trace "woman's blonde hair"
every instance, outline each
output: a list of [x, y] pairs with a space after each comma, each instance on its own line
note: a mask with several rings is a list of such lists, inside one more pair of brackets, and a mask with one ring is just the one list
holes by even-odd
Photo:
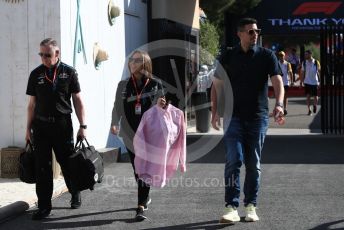
[[[142, 65], [143, 65], [143, 69], [141, 71], [142, 74], [149, 78], [152, 78], [152, 63], [151, 59], [149, 55], [146, 51], [140, 50], [135, 50], [130, 57], [131, 59], [136, 53], [140, 54], [143, 60]], [[129, 62], [128, 60], [128, 64], [129, 72], [130, 72]]]

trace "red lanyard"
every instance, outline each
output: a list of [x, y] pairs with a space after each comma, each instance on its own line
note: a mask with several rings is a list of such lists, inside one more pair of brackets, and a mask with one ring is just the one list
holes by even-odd
[[55, 78], [56, 80], [57, 67], [55, 67], [53, 78], [53, 80], [50, 80], [47, 76], [46, 72], [45, 71], [45, 76], [46, 80], [47, 80], [53, 84], [54, 84]]
[[144, 89], [147, 85], [149, 81], [149, 79], [148, 77], [140, 93], [138, 93], [138, 88], [137, 90], [136, 82], [133, 75], [132, 74], [132, 79], [135, 89], [137, 96], [136, 94], [136, 99], [137, 103], [140, 103], [140, 99], [143, 91]]

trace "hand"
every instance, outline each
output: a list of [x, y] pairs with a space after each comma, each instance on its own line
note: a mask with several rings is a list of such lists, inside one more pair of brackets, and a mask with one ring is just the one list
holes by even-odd
[[164, 108], [166, 104], [166, 100], [165, 97], [160, 97], [159, 99], [158, 97], [157, 104], [158, 106], [162, 108]]
[[273, 111], [274, 121], [278, 123], [279, 125], [283, 125], [285, 122], [284, 114], [283, 109], [281, 106], [275, 106], [274, 110]]
[[30, 141], [31, 143], [31, 130], [29, 129], [26, 130], [25, 141], [28, 142]]
[[219, 127], [217, 126], [221, 126], [221, 123], [219, 115], [216, 113], [214, 114], [216, 115], [212, 115], [211, 123], [213, 128], [216, 130], [219, 130]]
[[82, 128], [79, 128], [77, 135], [77, 138], [81, 140], [85, 139], [86, 135], [86, 129]]
[[113, 125], [112, 125], [110, 129], [111, 133], [115, 135], [118, 135], [119, 131], [119, 126]]

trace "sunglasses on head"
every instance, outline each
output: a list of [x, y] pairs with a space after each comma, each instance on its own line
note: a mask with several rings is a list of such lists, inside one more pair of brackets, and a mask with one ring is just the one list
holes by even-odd
[[254, 35], [256, 33], [258, 36], [261, 32], [261, 29], [251, 29], [243, 32], [246, 32], [250, 35]]
[[143, 58], [136, 58], [130, 57], [129, 60], [129, 62], [138, 63], [142, 63], [143, 62]]
[[53, 56], [49, 53], [41, 53], [41, 52], [37, 54], [41, 57], [47, 58], [51, 58]]

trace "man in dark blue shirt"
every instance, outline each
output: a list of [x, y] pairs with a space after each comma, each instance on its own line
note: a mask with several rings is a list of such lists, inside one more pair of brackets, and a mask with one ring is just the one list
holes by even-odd
[[[246, 170], [244, 189], [244, 202], [246, 214], [245, 221], [255, 221], [259, 220], [255, 210], [257, 203], [257, 198], [260, 181], [260, 168], [261, 152], [268, 125], [268, 80], [270, 76], [276, 98], [276, 103], [273, 112], [276, 121], [283, 119], [283, 99], [284, 93], [283, 84], [277, 58], [273, 52], [257, 45], [257, 41], [260, 31], [257, 27], [257, 20], [250, 18], [243, 18], [238, 22], [237, 34], [240, 39], [240, 44], [232, 49], [228, 49], [224, 51], [219, 59], [219, 70], [222, 66], [224, 71], [216, 71], [214, 83], [212, 89], [212, 126], [218, 130], [219, 118], [218, 111], [222, 109], [218, 108], [219, 93], [224, 90], [227, 96], [232, 89], [233, 101], [232, 118], [227, 111], [224, 115], [224, 140], [226, 148], [225, 183], [225, 213], [221, 218], [220, 223], [233, 223], [240, 220], [237, 210], [239, 205], [240, 189], [240, 167], [245, 162]], [[229, 78], [230, 86], [224, 84], [225, 78]]]

